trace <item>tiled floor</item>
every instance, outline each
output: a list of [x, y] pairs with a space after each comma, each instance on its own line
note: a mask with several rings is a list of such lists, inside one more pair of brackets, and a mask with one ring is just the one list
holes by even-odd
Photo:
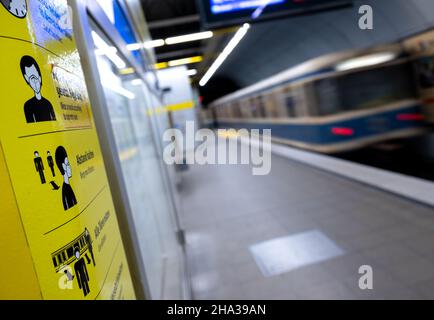
[[[252, 176], [250, 166], [194, 166], [184, 173], [181, 200], [183, 208], [182, 222], [186, 231], [188, 260], [195, 299], [381, 299], [434, 298], [434, 210], [307, 166], [273, 155], [271, 173], [267, 176]], [[256, 263], [249, 249], [252, 245], [276, 238], [289, 236], [317, 229], [343, 250], [344, 254], [321, 262], [312, 264], [273, 277], [264, 277]], [[361, 265], [370, 265], [373, 269], [373, 290], [361, 290], [358, 285], [360, 276], [358, 270]]]

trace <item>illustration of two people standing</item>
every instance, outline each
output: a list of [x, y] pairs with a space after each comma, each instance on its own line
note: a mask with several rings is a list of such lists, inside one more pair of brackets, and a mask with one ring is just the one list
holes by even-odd
[[[41, 92], [42, 88], [42, 77], [40, 67], [33, 57], [25, 55], [21, 59], [20, 64], [21, 72], [26, 82], [33, 91], [34, 96], [24, 104], [24, 112], [27, 123], [33, 123], [51, 121], [56, 121], [56, 117], [53, 106], [47, 99], [43, 97]], [[55, 162], [64, 180], [62, 188], [62, 202], [65, 211], [73, 207], [77, 204], [77, 200], [70, 184], [70, 180], [72, 176], [72, 172], [66, 150], [63, 146], [59, 146], [56, 150], [55, 155]], [[35, 152], [35, 158], [34, 160], [36, 169], [40, 176], [41, 183], [45, 185], [44, 166], [42, 160], [38, 152]], [[53, 158], [48, 151], [47, 156], [48, 165], [52, 172], [53, 178], [55, 175]]]

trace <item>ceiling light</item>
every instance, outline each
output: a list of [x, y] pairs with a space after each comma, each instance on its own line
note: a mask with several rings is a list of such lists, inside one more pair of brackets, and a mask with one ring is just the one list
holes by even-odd
[[205, 86], [215, 73], [218, 69], [239, 43], [244, 37], [248, 31], [250, 27], [249, 23], [245, 23], [242, 27], [241, 26], [234, 36], [230, 41], [223, 51], [213, 63], [199, 83], [200, 86]]
[[189, 69], [191, 70], [187, 70], [187, 75], [190, 76], [195, 76], [197, 74], [197, 70], [195, 69]]
[[139, 43], [135, 43], [129, 44], [126, 46], [129, 51], [136, 51], [140, 50], [144, 48], [148, 49], [158, 47], [164, 46], [165, 43], [164, 40], [160, 39], [156, 40], [153, 40], [142, 43], [144, 44]]
[[382, 53], [378, 53], [349, 59], [335, 66], [336, 71], [345, 71], [360, 68], [372, 66], [388, 62], [393, 60], [396, 58], [396, 54], [391, 52]]
[[185, 35], [173, 37], [170, 37], [165, 40], [166, 45], [171, 45], [181, 43], [195, 41], [206, 39], [213, 37], [213, 32], [211, 31], [206, 31], [204, 32], [196, 33]]
[[144, 46], [142, 44], [138, 43], [133, 43], [131, 44], [127, 44], [126, 47], [129, 51], [136, 51], [142, 49]]
[[161, 39], [156, 39], [158, 40], [154, 40], [148, 41], [144, 43], [144, 47], [147, 49], [158, 47], [164, 46], [165, 42], [165, 41]]
[[[95, 46], [96, 47], [98, 52], [103, 52], [103, 54], [107, 56], [116, 66], [117, 68], [122, 69], [126, 67], [126, 63], [118, 56], [116, 52], [117, 52], [116, 48], [113, 47], [108, 45], [95, 31], [92, 31], [92, 36]], [[114, 48], [116, 51], [112, 50]]]
[[192, 57], [175, 60], [169, 61], [168, 64], [169, 67], [179, 66], [189, 64], [198, 63], [202, 61], [204, 59], [200, 56], [196, 56]]

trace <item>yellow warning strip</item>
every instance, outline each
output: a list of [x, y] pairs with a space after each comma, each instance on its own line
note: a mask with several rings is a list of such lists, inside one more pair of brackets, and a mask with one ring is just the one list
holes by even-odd
[[184, 110], [194, 108], [194, 101], [190, 101], [192, 100], [188, 101], [177, 104], [170, 105], [166, 106], [167, 111], [172, 111], [172, 112]]
[[191, 101], [186, 101], [181, 103], [169, 105], [162, 107], [155, 108], [154, 110], [148, 110], [147, 112], [148, 116], [152, 116], [154, 113], [158, 114], [171, 111], [172, 112], [180, 111], [194, 108], [195, 106], [194, 101], [190, 100]]

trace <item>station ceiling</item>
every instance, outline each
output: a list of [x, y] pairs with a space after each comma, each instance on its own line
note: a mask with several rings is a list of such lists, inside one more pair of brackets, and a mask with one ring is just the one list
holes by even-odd
[[[208, 87], [214, 97], [249, 85], [307, 60], [329, 53], [351, 49], [360, 49], [379, 44], [391, 42], [434, 27], [434, 0], [354, 0], [354, 7], [302, 16], [270, 21], [254, 24], [246, 36], [209, 83]], [[153, 39], [157, 39], [201, 31], [200, 21], [195, 0], [141, 0]], [[204, 55], [204, 62], [192, 67], [199, 69], [199, 73], [194, 80], [198, 81], [231, 37], [235, 29], [229, 29], [216, 32], [216, 36], [210, 40], [156, 48], [157, 59], [161, 61], [195, 55]], [[358, 24], [359, 17], [358, 8], [364, 4], [372, 5], [374, 12], [374, 30], [360, 30]]]

